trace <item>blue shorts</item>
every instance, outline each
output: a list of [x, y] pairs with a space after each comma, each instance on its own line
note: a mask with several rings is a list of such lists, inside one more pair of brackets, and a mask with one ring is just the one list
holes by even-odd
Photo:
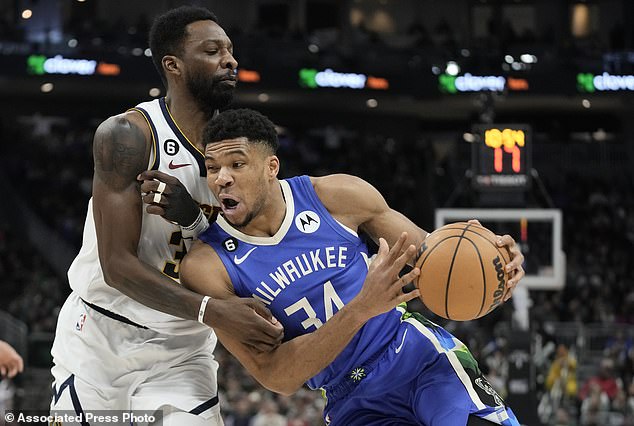
[[392, 425], [465, 426], [470, 415], [474, 415], [504, 426], [520, 426], [512, 411], [482, 375], [475, 360], [465, 345], [445, 330], [419, 315], [405, 312], [397, 334], [386, 351], [350, 371], [345, 380], [325, 391], [328, 402], [324, 413], [326, 424], [333, 426], [387, 426]]

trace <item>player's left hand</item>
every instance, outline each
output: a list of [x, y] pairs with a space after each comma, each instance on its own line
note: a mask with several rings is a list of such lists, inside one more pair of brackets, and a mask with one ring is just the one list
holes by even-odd
[[347, 306], [353, 307], [369, 319], [388, 311], [401, 304], [420, 296], [420, 292], [417, 288], [409, 292], [403, 292], [403, 287], [416, 279], [420, 273], [420, 269], [416, 266], [409, 272], [401, 276], [399, 274], [408, 261], [412, 259], [416, 252], [416, 246], [406, 244], [408, 237], [407, 233], [403, 232], [395, 244], [390, 248], [386, 240], [382, 238], [379, 239], [379, 249], [376, 257], [369, 266], [368, 272], [361, 290]]
[[[504, 247], [509, 251], [511, 261], [506, 265], [505, 270], [508, 276], [507, 285], [507, 292], [504, 298], [504, 302], [508, 300], [512, 297], [512, 292], [520, 280], [525, 276], [525, 272], [523, 268], [524, 257], [514, 239], [510, 235], [507, 234], [500, 236], [496, 234], [498, 247]], [[468, 223], [472, 223], [477, 225], [482, 226], [478, 220], [473, 219], [468, 221]]]
[[200, 208], [191, 196], [183, 184], [175, 177], [159, 171], [153, 170], [148, 170], [139, 174], [137, 180], [142, 181], [141, 190], [143, 202], [147, 204], [146, 211], [151, 214], [159, 215], [169, 221], [177, 223], [184, 227], [188, 226], [194, 223], [200, 213]]
[[7, 377], [12, 378], [23, 371], [24, 366], [22, 357], [16, 352], [14, 348], [4, 341], [0, 340], [0, 379]]
[[224, 332], [258, 352], [269, 352], [281, 344], [284, 336], [284, 329], [281, 324], [262, 303], [253, 298], [232, 297], [228, 299], [209, 299], [204, 319], [206, 324], [213, 328]]

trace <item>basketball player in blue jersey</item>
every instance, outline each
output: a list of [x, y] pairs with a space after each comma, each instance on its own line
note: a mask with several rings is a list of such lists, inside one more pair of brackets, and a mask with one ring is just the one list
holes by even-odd
[[[218, 338], [265, 388], [284, 394], [291, 394], [305, 383], [313, 389], [323, 388], [328, 401], [324, 414], [326, 424], [348, 426], [422, 425], [437, 426], [502, 424], [519, 425], [513, 413], [482, 375], [475, 361], [464, 344], [440, 327], [417, 314], [408, 313], [400, 302], [418, 296], [418, 290], [404, 295], [401, 287], [420, 273], [416, 268], [399, 280], [397, 273], [407, 260], [413, 264], [415, 248], [420, 246], [427, 234], [408, 219], [389, 207], [382, 196], [367, 182], [349, 175], [332, 175], [317, 178], [302, 176], [278, 181], [279, 161], [275, 154], [278, 144], [274, 126], [268, 119], [255, 111], [242, 109], [223, 112], [208, 124], [204, 137], [208, 185], [221, 203], [222, 214], [200, 237], [183, 261], [181, 275], [184, 285], [216, 299], [254, 298], [266, 304], [285, 329], [284, 343], [270, 352], [258, 352], [223, 330], [217, 330]], [[522, 267], [523, 257], [512, 238], [505, 234], [498, 243], [511, 253], [509, 289], [513, 289], [524, 274]], [[357, 235], [363, 231], [380, 244], [376, 260], [369, 263], [367, 246]], [[398, 257], [392, 268], [385, 268], [385, 263]]]
[[[217, 338], [210, 327], [222, 330], [257, 351], [269, 350], [279, 344], [283, 333], [262, 303], [255, 300], [210, 300], [181, 286], [178, 282], [180, 261], [194, 238], [207, 227], [212, 211], [213, 196], [206, 183], [201, 132], [216, 110], [229, 104], [236, 82], [232, 43], [212, 13], [202, 8], [182, 7], [168, 12], [155, 20], [150, 35], [150, 46], [155, 64], [167, 88], [165, 98], [142, 103], [128, 111], [103, 121], [95, 133], [93, 151], [95, 163], [92, 198], [89, 203], [82, 247], [68, 273], [72, 292], [60, 312], [52, 353], [54, 358], [52, 412], [70, 410], [78, 415], [94, 410], [163, 410], [163, 415], [180, 425], [222, 425], [218, 402], [216, 373], [217, 365], [212, 353]], [[150, 204], [145, 210], [142, 197]]]

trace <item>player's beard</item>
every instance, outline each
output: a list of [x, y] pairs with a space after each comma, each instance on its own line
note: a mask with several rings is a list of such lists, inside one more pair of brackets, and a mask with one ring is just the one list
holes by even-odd
[[187, 87], [203, 112], [210, 118], [211, 118], [216, 110], [224, 108], [232, 102], [233, 98], [234, 86], [222, 82], [221, 76], [215, 75], [210, 79], [207, 74], [199, 73], [192, 73], [187, 80]]
[[255, 202], [255, 206], [248, 212], [243, 220], [239, 223], [233, 223], [229, 222], [234, 228], [238, 229], [242, 229], [249, 225], [254, 218], [262, 211], [266, 201], [266, 200], [263, 196]]
[[242, 219], [242, 222], [238, 223], [233, 223], [229, 222], [234, 228], [239, 229], [244, 229], [253, 219], [262, 209], [263, 204], [264, 206], [264, 200], [258, 200], [258, 201], [255, 207], [248, 212], [244, 219]]
[[255, 216], [254, 212], [249, 212], [245, 218], [241, 223], [237, 224], [236, 224], [229, 222], [234, 228], [238, 229], [242, 229], [248, 225], [253, 219]]

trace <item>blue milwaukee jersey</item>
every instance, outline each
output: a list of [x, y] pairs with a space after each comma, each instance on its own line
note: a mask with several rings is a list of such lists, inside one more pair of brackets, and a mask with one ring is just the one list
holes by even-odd
[[[335, 220], [318, 198], [309, 177], [302, 176], [280, 181], [286, 204], [286, 213], [280, 228], [273, 237], [256, 237], [247, 235], [233, 228], [221, 216], [198, 238], [214, 248], [229, 274], [236, 294], [242, 297], [253, 297], [263, 302], [284, 327], [286, 340], [315, 331], [358, 294], [362, 287], [368, 270], [368, 251], [365, 244], [354, 231]], [[395, 309], [367, 322], [333, 363], [307, 382], [311, 388], [328, 388], [335, 385], [356, 366], [374, 358], [384, 351], [397, 332], [401, 313]]]

